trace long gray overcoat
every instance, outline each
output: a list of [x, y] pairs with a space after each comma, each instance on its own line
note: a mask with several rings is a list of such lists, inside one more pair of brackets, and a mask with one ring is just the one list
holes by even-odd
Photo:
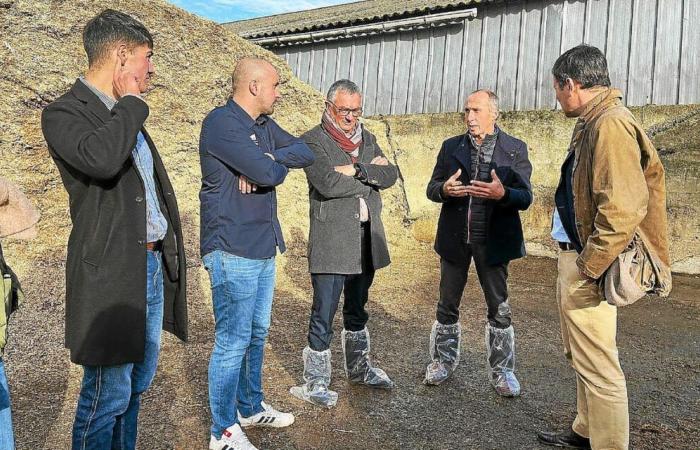
[[397, 180], [397, 168], [391, 164], [385, 166], [369, 164], [375, 156], [385, 156], [376, 142], [375, 136], [363, 129], [363, 138], [357, 161], [366, 168], [367, 178], [364, 182], [334, 171], [334, 166], [352, 164], [351, 157], [339, 147], [333, 139], [318, 125], [304, 134], [302, 138], [315, 154], [315, 162], [304, 169], [309, 183], [310, 209], [310, 230], [308, 244], [309, 269], [311, 273], [356, 274], [362, 272], [360, 236], [360, 205], [359, 198], [364, 198], [369, 210], [371, 233], [372, 260], [375, 271], [390, 264], [390, 260], [385, 233], [381, 218], [382, 203], [379, 190], [391, 187]]

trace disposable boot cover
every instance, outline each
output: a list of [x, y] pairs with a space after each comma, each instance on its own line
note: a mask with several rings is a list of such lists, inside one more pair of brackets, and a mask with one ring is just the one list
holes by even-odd
[[504, 329], [493, 327], [487, 323], [485, 331], [485, 335], [487, 354], [487, 366], [489, 373], [489, 378], [497, 393], [502, 396], [516, 396], [520, 394], [520, 385], [514, 373], [515, 367], [515, 353], [514, 330], [512, 326]]
[[459, 322], [449, 325], [445, 325], [435, 321], [431, 330], [429, 351], [432, 362], [427, 366], [424, 383], [430, 385], [437, 385], [443, 382], [452, 374], [459, 364], [460, 358], [460, 348], [461, 326]]
[[366, 327], [362, 330], [353, 332], [348, 330], [343, 329], [341, 334], [343, 351], [345, 358], [345, 371], [348, 378], [351, 382], [364, 384], [372, 387], [388, 389], [393, 388], [394, 384], [385, 372], [381, 369], [373, 366], [370, 357], [370, 337]]
[[303, 376], [305, 383], [300, 386], [291, 387], [290, 392], [293, 396], [316, 405], [329, 408], [333, 407], [337, 403], [338, 395], [337, 393], [328, 389], [331, 379], [331, 354], [330, 349], [321, 352], [315, 351], [308, 346], [303, 349], [304, 372]]

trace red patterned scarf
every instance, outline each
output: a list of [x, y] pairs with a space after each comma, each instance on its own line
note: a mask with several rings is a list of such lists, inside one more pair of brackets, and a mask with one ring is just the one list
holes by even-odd
[[344, 131], [337, 125], [327, 110], [323, 112], [322, 121], [322, 127], [333, 139], [339, 146], [344, 151], [350, 155], [353, 163], [357, 162], [358, 150], [362, 142], [362, 126], [358, 121], [355, 129], [349, 138]]

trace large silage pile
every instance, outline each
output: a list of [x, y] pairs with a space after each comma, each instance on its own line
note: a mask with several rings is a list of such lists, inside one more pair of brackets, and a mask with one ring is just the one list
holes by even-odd
[[[219, 26], [178, 9], [163, 1], [0, 0], [0, 91], [0, 140], [1, 174], [21, 185], [42, 212], [38, 239], [29, 243], [3, 242], [6, 254], [25, 282], [27, 302], [13, 319], [7, 358], [12, 387], [17, 437], [25, 448], [66, 449], [81, 370], [70, 364], [63, 346], [64, 276], [65, 247], [70, 229], [67, 198], [54, 165], [50, 159], [40, 129], [40, 109], [66, 91], [87, 65], [81, 42], [82, 25], [92, 16], [108, 6], [139, 17], [155, 35], [155, 90], [147, 96], [152, 111], [146, 125], [159, 149], [175, 186], [183, 219], [189, 269], [190, 342], [185, 346], [165, 336], [159, 373], [144, 405], [140, 448], [199, 448], [208, 436], [206, 365], [212, 343], [213, 327], [208, 281], [198, 257], [200, 171], [197, 150], [201, 119], [214, 107], [223, 103], [228, 95], [231, 69], [240, 56], [261, 56], [272, 61], [282, 74], [284, 98], [274, 117], [292, 133], [301, 134], [319, 121], [323, 96], [295, 78], [282, 60]], [[464, 131], [457, 115], [426, 116], [367, 121], [388, 156], [400, 165], [404, 181], [384, 193], [386, 227], [393, 264], [379, 273], [374, 296], [375, 323], [383, 326], [385, 339], [402, 337], [419, 314], [429, 322], [418, 304], [435, 301], [437, 260], [430, 247], [439, 208], [425, 199], [424, 190], [442, 139]], [[290, 251], [279, 261], [276, 303], [267, 362], [266, 389], [285, 406], [288, 387], [298, 382], [308, 312], [310, 287], [305, 259], [308, 222], [307, 186], [303, 173], [294, 171], [280, 190], [280, 215]], [[505, 129], [529, 142], [535, 167], [534, 181], [537, 203], [525, 217], [528, 239], [546, 248], [551, 191], [572, 125], [555, 112], [506, 114], [502, 123]], [[686, 258], [697, 254], [697, 207], [687, 199], [697, 199], [697, 139], [688, 163], [689, 140], [674, 130], [685, 130], [699, 119], [697, 115], [657, 134], [657, 144], [665, 148], [664, 158], [669, 167], [675, 246]], [[298, 432], [288, 434], [290, 448], [322, 447], [321, 438]], [[671, 109], [645, 121], [645, 126], [668, 123], [676, 115], [689, 113]], [[332, 415], [313, 425], [335, 431]], [[354, 406], [342, 404], [336, 412], [339, 418]], [[696, 237], [683, 245], [685, 235]], [[375, 341], [381, 349], [382, 334]]]
[[[198, 140], [201, 123], [207, 112], [226, 101], [230, 88], [230, 74], [236, 60], [249, 55], [269, 59], [281, 72], [283, 100], [277, 105], [275, 119], [297, 136], [318, 123], [323, 102], [321, 94], [294, 78], [286, 64], [270, 52], [249, 43], [223, 27], [176, 8], [165, 1], [111, 0], [4, 0], [0, 2], [0, 92], [0, 151], [2, 175], [20, 185], [42, 212], [38, 238], [28, 243], [3, 241], [6, 257], [22, 278], [28, 301], [13, 319], [10, 342], [6, 356], [13, 388], [18, 440], [42, 448], [68, 448], [67, 438], [80, 370], [69, 364], [63, 344], [65, 249], [70, 228], [68, 200], [53, 162], [50, 158], [40, 128], [41, 109], [68, 90], [87, 65], [81, 39], [82, 28], [88, 19], [106, 8], [118, 9], [138, 18], [154, 33], [154, 89], [146, 96], [151, 110], [146, 126], [158, 148], [175, 187], [183, 222], [188, 257], [190, 322], [193, 344], [187, 345], [187, 356], [169, 363], [166, 355], [162, 370], [179, 380], [190, 366], [206, 367], [212, 330], [208, 281], [199, 259], [199, 184]], [[290, 249], [279, 261], [278, 292], [308, 302], [308, 283], [305, 254], [308, 220], [307, 185], [302, 171], [293, 171], [280, 191], [279, 211]], [[400, 213], [389, 219], [392, 235], [403, 234]], [[172, 345], [177, 352], [182, 346], [166, 336], [164, 356]], [[44, 409], [32, 406], [48, 396], [54, 399]], [[399, 194], [388, 192], [386, 202], [390, 212], [395, 199]], [[176, 381], [187, 392], [204, 393]], [[207, 425], [198, 422], [191, 426], [203, 431]], [[176, 401], [168, 406], [182, 413]], [[199, 332], [204, 337], [197, 346]], [[144, 448], [157, 448], [144, 443]], [[298, 307], [308, 309], [305, 302]]]

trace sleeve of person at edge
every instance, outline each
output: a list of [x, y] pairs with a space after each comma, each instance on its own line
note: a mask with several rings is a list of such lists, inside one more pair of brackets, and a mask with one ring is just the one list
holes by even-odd
[[207, 141], [207, 151], [227, 166], [246, 177], [250, 181], [259, 186], [277, 186], [283, 182], [289, 170], [284, 164], [269, 157], [251, 140], [250, 135], [234, 128], [226, 116], [222, 116], [222, 119], [208, 125], [210, 131]]
[[515, 208], [519, 210], [525, 210], [529, 208], [533, 198], [530, 180], [532, 172], [532, 166], [529, 160], [527, 146], [523, 145], [521, 149], [517, 152], [517, 156], [512, 168], [513, 176], [511, 181], [504, 185], [505, 192], [504, 197], [497, 202], [498, 206], [505, 207]]
[[295, 137], [284, 130], [271, 119], [268, 123], [271, 133], [273, 141], [276, 147], [271, 153], [276, 162], [280, 163], [290, 169], [295, 169], [307, 167], [314, 162], [314, 154], [304, 141]]
[[630, 123], [617, 118], [610, 118], [602, 122], [595, 138], [596, 143], [593, 152], [593, 165], [595, 172], [592, 178], [592, 188], [593, 202], [597, 209], [594, 220], [594, 228], [577, 260], [577, 264], [581, 271], [593, 279], [599, 279], [618, 255], [622, 252], [632, 239], [636, 228], [646, 216], [648, 199], [648, 189], [641, 164], [641, 152], [635, 135], [636, 131]]
[[[66, 163], [81, 173], [93, 179], [108, 180], [116, 177], [131, 156], [132, 150], [136, 144], [137, 136], [149, 114], [148, 105], [137, 96], [125, 96], [115, 105], [111, 112], [112, 116], [110, 120], [97, 129], [68, 103], [56, 102], [48, 106], [42, 114], [42, 129], [47, 132], [46, 139], [51, 149]], [[79, 140], [67, 139], [67, 136], [80, 136]], [[61, 128], [55, 125], [60, 122]]]
[[312, 165], [304, 168], [308, 181], [326, 198], [333, 198], [360, 197], [367, 198], [372, 190], [372, 187], [353, 177], [347, 176], [335, 171], [326, 152], [320, 145], [313, 143], [308, 143], [315, 156], [315, 160]]
[[426, 195], [431, 201], [441, 203], [450, 201], [450, 197], [444, 198], [442, 194], [442, 189], [444, 184], [451, 175], [446, 173], [443, 161], [444, 161], [445, 144], [443, 143], [438, 155], [437, 160], [432, 173], [431, 178], [426, 189]]
[[[360, 181], [380, 189], [386, 189], [394, 185], [397, 179], [397, 170], [395, 166], [389, 162], [387, 165], [371, 164], [359, 164], [361, 175]], [[376, 149], [374, 157], [381, 157], [386, 158], [373, 137], [372, 138], [375, 150]]]

